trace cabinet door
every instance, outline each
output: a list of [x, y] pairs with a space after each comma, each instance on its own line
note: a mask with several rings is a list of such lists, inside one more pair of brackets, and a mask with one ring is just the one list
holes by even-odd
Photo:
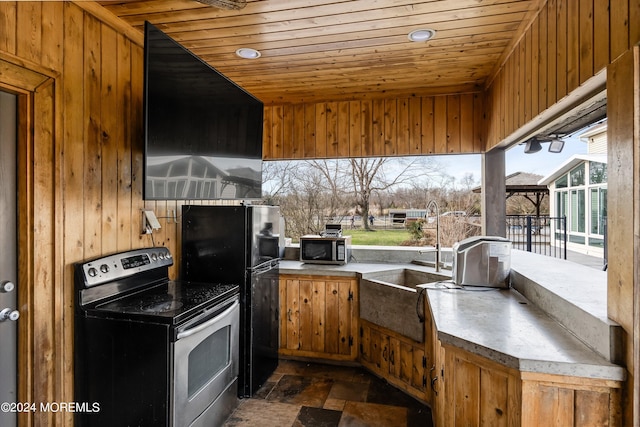
[[360, 362], [368, 369], [387, 380], [392, 384], [420, 400], [425, 400], [425, 387], [426, 383], [425, 368], [426, 363], [424, 345], [380, 326], [361, 319], [360, 324]]
[[444, 399], [446, 405], [444, 426], [477, 425], [507, 426], [519, 421], [519, 409], [520, 395], [517, 376], [508, 369], [493, 363], [487, 360], [452, 347], [447, 347], [445, 351], [444, 376]]
[[446, 401], [445, 356], [446, 357], [445, 349], [437, 338], [437, 334], [431, 321], [430, 313], [427, 309], [425, 322], [427, 323], [427, 328], [425, 334], [426, 343], [425, 350], [425, 399], [432, 409], [434, 425], [440, 426], [444, 426], [448, 425], [446, 415], [447, 414]]
[[368, 366], [372, 364], [373, 360], [371, 350], [371, 328], [364, 322], [360, 323], [359, 337], [360, 341], [359, 346], [359, 357], [362, 363]]
[[356, 287], [354, 281], [344, 280], [328, 280], [324, 282], [325, 290], [325, 309], [326, 313], [325, 348], [326, 353], [350, 356], [354, 353], [355, 348], [353, 344], [355, 322], [353, 318], [353, 311]]
[[401, 348], [402, 346], [401, 341], [396, 337], [390, 336], [388, 342], [389, 348], [388, 355], [389, 353], [388, 371], [391, 376], [401, 379], [401, 370], [403, 363]]
[[426, 381], [425, 372], [425, 361], [424, 357], [425, 353], [423, 347], [408, 341], [391, 338], [390, 368], [389, 373], [407, 385], [420, 392], [420, 397], [424, 399], [421, 395], [425, 390]]
[[388, 346], [388, 335], [382, 333], [379, 329], [371, 327], [370, 330], [370, 345], [371, 361], [376, 371], [386, 377], [388, 372], [388, 360], [387, 356]]
[[426, 364], [424, 346], [420, 345], [411, 345], [411, 356], [413, 357], [413, 361], [411, 371], [412, 374], [410, 383], [412, 387], [419, 391], [423, 393], [426, 391], [426, 385], [427, 381], [425, 368]]
[[447, 409], [446, 392], [447, 380], [445, 377], [445, 369], [446, 351], [441, 345], [440, 341], [436, 340], [433, 344], [434, 358], [434, 364], [432, 368], [430, 389], [432, 393], [433, 402], [432, 407], [434, 411], [434, 424], [440, 426], [453, 425], [451, 424], [447, 424], [448, 420], [447, 416], [449, 415]]
[[583, 426], [606, 426], [615, 427], [623, 425], [620, 416], [620, 392], [619, 383], [606, 380], [580, 378], [567, 376], [532, 373], [522, 373], [522, 427], [534, 427], [539, 425], [552, 426], [578, 425]]
[[307, 276], [282, 276], [280, 282], [282, 311], [280, 353], [308, 357], [319, 357], [343, 360], [355, 360], [357, 356], [357, 348], [354, 342], [356, 323], [354, 319], [354, 309], [356, 305], [356, 291], [355, 280]]
[[282, 314], [280, 324], [280, 347], [281, 351], [286, 350], [295, 351], [300, 349], [300, 341], [299, 337], [300, 329], [300, 310], [299, 306], [300, 296], [300, 281], [295, 278], [290, 278], [284, 279], [281, 275], [280, 282], [280, 303], [281, 307], [280, 311]]
[[401, 342], [399, 345], [399, 359], [397, 364], [399, 365], [399, 369], [396, 375], [400, 380], [408, 384], [411, 384], [414, 376], [414, 347], [406, 342]]
[[435, 398], [438, 386], [439, 377], [438, 356], [439, 351], [437, 332], [434, 326], [433, 319], [427, 299], [425, 302], [424, 314], [425, 312], [425, 364], [424, 364], [426, 384], [425, 391], [425, 396], [426, 400], [430, 405], [435, 406]]

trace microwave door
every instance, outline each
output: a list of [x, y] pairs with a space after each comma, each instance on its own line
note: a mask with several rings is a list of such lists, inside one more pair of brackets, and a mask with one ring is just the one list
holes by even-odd
[[331, 260], [332, 256], [331, 249], [332, 245], [327, 242], [308, 242], [304, 248], [304, 258], [308, 260]]

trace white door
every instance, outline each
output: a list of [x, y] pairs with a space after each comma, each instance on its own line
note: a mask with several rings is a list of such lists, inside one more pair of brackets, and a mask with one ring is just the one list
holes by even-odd
[[17, 379], [17, 319], [19, 315], [17, 309], [17, 228], [16, 212], [17, 208], [16, 165], [17, 96], [0, 91], [0, 255], [0, 399], [0, 426], [16, 427]]

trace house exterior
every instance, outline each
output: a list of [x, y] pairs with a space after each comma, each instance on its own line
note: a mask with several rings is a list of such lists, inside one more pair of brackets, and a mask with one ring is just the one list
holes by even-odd
[[[567, 249], [593, 256], [606, 257], [605, 253], [607, 221], [607, 166], [606, 139], [607, 125], [606, 123], [595, 126], [581, 135], [580, 139], [587, 143], [587, 154], [580, 154], [572, 156], [541, 180], [539, 184], [548, 186], [550, 197], [550, 215], [558, 217], [566, 217]], [[556, 239], [565, 237], [559, 221], [555, 231], [551, 233], [552, 245]]]
[[228, 167], [233, 164], [227, 159], [216, 159], [205, 156], [157, 156], [147, 161], [146, 192], [148, 198], [161, 200], [166, 199], [182, 199], [189, 200], [212, 199], [234, 199], [248, 198], [259, 199], [261, 186], [260, 162], [256, 160], [254, 167]]

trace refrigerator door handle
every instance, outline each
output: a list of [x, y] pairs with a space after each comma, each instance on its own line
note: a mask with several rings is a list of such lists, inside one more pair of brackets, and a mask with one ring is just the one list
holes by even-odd
[[263, 273], [271, 270], [278, 267], [278, 260], [274, 260], [267, 262], [253, 268], [251, 271], [252, 274], [261, 274]]

